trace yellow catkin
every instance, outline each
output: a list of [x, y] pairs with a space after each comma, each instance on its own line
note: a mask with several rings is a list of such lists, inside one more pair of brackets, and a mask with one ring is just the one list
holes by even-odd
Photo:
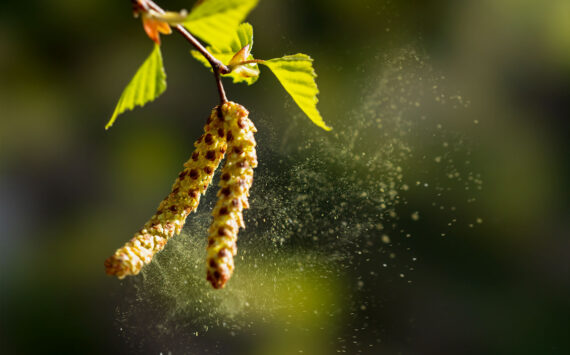
[[173, 184], [171, 193], [160, 203], [156, 213], [132, 239], [105, 261], [106, 273], [123, 279], [125, 276], [138, 274], [144, 265], [150, 263], [154, 255], [163, 249], [168, 240], [175, 235], [179, 234], [183, 227], [187, 216], [197, 208], [201, 194], [204, 194], [211, 181], [216, 170], [226, 151], [226, 126], [218, 106], [212, 112], [204, 128], [204, 134], [194, 143], [195, 149], [191, 157], [184, 165], [184, 169]]
[[249, 191], [253, 181], [253, 170], [257, 165], [254, 134], [257, 130], [248, 117], [248, 111], [240, 105], [232, 102], [227, 102], [221, 106], [221, 113], [224, 119], [224, 128], [227, 133], [227, 149], [226, 160], [221, 174], [218, 195], [218, 200], [213, 212], [213, 221], [209, 231], [207, 254], [207, 279], [215, 289], [222, 288], [231, 276], [234, 268], [233, 258], [237, 251], [236, 244], [239, 228], [245, 228], [242, 211], [249, 207], [248, 201]]

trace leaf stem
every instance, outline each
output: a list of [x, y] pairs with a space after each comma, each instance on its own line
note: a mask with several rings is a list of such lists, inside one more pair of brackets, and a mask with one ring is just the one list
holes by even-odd
[[[174, 27], [193, 47], [203, 55], [210, 64], [213, 70], [221, 103], [227, 102], [227, 98], [225, 92], [221, 79], [221, 74], [228, 74], [231, 70], [219, 60], [212, 55], [186, 28], [179, 24]], [[151, 0], [144, 0], [148, 8], [161, 14], [166, 13], [163, 9]], [[132, 0], [135, 7], [140, 4], [138, 0]]]
[[264, 60], [258, 59], [254, 59], [252, 60], [248, 60], [240, 62], [236, 65], [254, 64], [252, 63], [260, 64], [266, 61]]

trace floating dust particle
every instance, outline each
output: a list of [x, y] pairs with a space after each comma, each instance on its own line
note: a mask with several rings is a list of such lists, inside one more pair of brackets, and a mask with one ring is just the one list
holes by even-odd
[[[436, 201], [438, 206], [449, 205], [457, 206], [457, 210], [437, 210], [447, 221], [461, 214], [462, 201], [476, 199], [471, 194], [460, 202], [454, 194], [460, 188], [476, 186], [477, 174], [470, 181], [459, 163], [468, 160], [456, 135], [448, 134], [437, 114], [430, 111], [432, 85], [438, 90], [437, 98], [444, 92], [442, 80], [415, 51], [404, 51], [388, 58], [379, 77], [372, 80], [366, 98], [352, 111], [340, 113], [343, 119], [331, 118], [335, 125], [332, 134], [321, 134], [316, 130], [308, 130], [305, 116], [294, 117], [284, 134], [273, 131], [276, 117], [249, 116], [258, 128], [258, 166], [250, 194], [250, 209], [244, 213], [246, 229], [240, 232], [234, 275], [224, 290], [212, 290], [204, 279], [206, 238], [215, 193], [214, 189], [208, 191], [197, 213], [191, 216], [181, 235], [169, 243], [164, 251], [137, 277], [125, 283], [134, 287], [136, 296], [118, 310], [118, 323], [127, 330], [125, 337], [139, 347], [147, 339], [170, 344], [182, 353], [217, 351], [215, 345], [224, 334], [250, 335], [263, 333], [277, 340], [283, 334], [278, 325], [291, 324], [310, 335], [322, 334], [311, 342], [324, 341], [323, 350], [338, 336], [339, 326], [366, 329], [368, 323], [358, 317], [345, 325], [347, 317], [365, 303], [367, 312], [377, 312], [380, 305], [372, 301], [378, 287], [390, 292], [393, 276], [408, 273], [414, 242], [421, 236], [406, 229], [417, 228], [406, 215], [415, 221], [428, 218], [421, 205], [412, 204], [413, 198], [427, 206]], [[364, 344], [366, 331], [352, 339], [343, 335], [338, 341], [355, 345], [346, 352], [357, 353]], [[190, 343], [185, 334], [198, 334], [199, 338], [217, 337], [209, 341]], [[440, 164], [422, 157], [442, 156]], [[287, 325], [288, 333], [296, 331]], [[347, 302], [346, 297], [360, 302]]]

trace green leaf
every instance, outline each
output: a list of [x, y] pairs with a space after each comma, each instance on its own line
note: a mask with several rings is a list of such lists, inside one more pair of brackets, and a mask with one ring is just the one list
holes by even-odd
[[[230, 40], [226, 45], [218, 46], [211, 46], [207, 47], [208, 51], [219, 60], [227, 66], [235, 54], [248, 44], [251, 50], [253, 46], [253, 27], [248, 23], [244, 23], [239, 26]], [[245, 77], [238, 72], [232, 72], [223, 76], [231, 77], [234, 83], [244, 82], [250, 85], [257, 81], [259, 74], [259, 69], [257, 64], [254, 63], [245, 65], [255, 73], [257, 73], [257, 75]], [[197, 51], [192, 50], [191, 53], [195, 58], [207, 67], [211, 69], [209, 62]], [[250, 54], [246, 60], [250, 60], [254, 59], [253, 55]]]
[[198, 2], [183, 24], [190, 32], [211, 45], [216, 46], [224, 45], [231, 41], [233, 35], [240, 24], [257, 4], [259, 0], [203, 0], [202, 2]]
[[155, 45], [154, 49], [149, 56], [137, 71], [133, 78], [122, 93], [111, 118], [105, 127], [106, 130], [111, 127], [118, 115], [127, 110], [132, 110], [137, 105], [142, 107], [148, 102], [152, 101], [164, 92], [166, 88], [166, 75], [164, 70], [162, 57], [159, 45]]
[[319, 112], [316, 107], [318, 101], [317, 96], [319, 92], [315, 80], [316, 74], [312, 65], [312, 58], [304, 54], [295, 54], [265, 61], [262, 63], [271, 69], [286, 90], [297, 104], [311, 120], [316, 125], [328, 131], [333, 129], [326, 125]]

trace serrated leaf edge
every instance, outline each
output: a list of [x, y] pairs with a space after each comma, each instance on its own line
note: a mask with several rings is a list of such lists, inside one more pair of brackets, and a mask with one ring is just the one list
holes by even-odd
[[[159, 45], [155, 44], [152, 52], [138, 69], [134, 76], [124, 89], [116, 105], [111, 118], [105, 126], [105, 130], [108, 130], [114, 123], [120, 114], [128, 110], [133, 110], [137, 106], [143, 107], [146, 103], [154, 101], [159, 96], [166, 90], [166, 74], [164, 69], [162, 56]], [[152, 67], [152, 72], [161, 71], [163, 88], [157, 88], [157, 81], [153, 79], [150, 83], [154, 87], [151, 89], [154, 93], [154, 97], [145, 101], [145, 97], [143, 95], [149, 90], [129, 90], [130, 86], [145, 80], [149, 74], [149, 70], [143, 71], [143, 68], [149, 63]], [[122, 104], [128, 99], [131, 104], [124, 105]], [[152, 58], [156, 55], [156, 61]]]

